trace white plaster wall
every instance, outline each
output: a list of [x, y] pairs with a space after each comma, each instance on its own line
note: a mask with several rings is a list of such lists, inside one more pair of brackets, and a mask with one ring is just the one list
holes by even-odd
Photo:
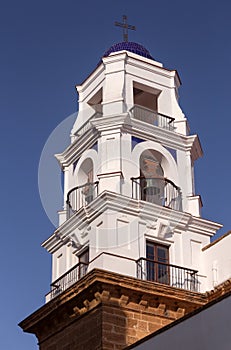
[[121, 137], [121, 168], [123, 176], [121, 189], [121, 193], [126, 196], [131, 197], [132, 193], [131, 178], [137, 171], [137, 169], [136, 171], [137, 165], [133, 162], [131, 154], [132, 150], [132, 146], [131, 141], [132, 138], [130, 134], [122, 134]]
[[67, 268], [66, 263], [66, 246], [64, 245], [56, 251], [52, 256], [52, 281], [54, 281], [59, 277], [66, 272]]
[[105, 173], [109, 173], [119, 171], [121, 171], [121, 138], [121, 134], [120, 130], [112, 130], [114, 131], [102, 133], [102, 135], [99, 141], [99, 147], [98, 145], [99, 153], [99, 167], [97, 171], [98, 174]]
[[207, 281], [208, 289], [213, 289], [217, 285], [223, 282], [231, 277], [231, 234], [229, 234], [223, 238], [213, 245], [206, 249], [202, 252], [203, 268], [204, 273], [207, 277]]
[[[92, 231], [90, 239], [91, 259], [93, 259], [101, 253], [104, 252], [115, 254], [134, 259], [137, 259], [139, 256], [139, 237], [137, 228], [138, 222], [136, 218], [122, 213], [118, 213], [110, 210], [108, 210], [100, 216], [100, 220], [96, 219], [96, 221], [92, 223]], [[117, 269], [117, 266], [114, 266], [114, 269]]]
[[103, 65], [100, 65], [84, 82], [82, 85], [76, 86], [77, 91], [79, 95], [78, 106], [78, 116], [71, 131], [71, 134], [74, 134], [95, 112], [94, 108], [89, 105], [88, 102], [96, 93], [101, 88], [104, 86], [104, 81], [105, 77], [104, 73], [104, 69]]
[[[189, 267], [196, 270], [201, 270], [202, 268], [202, 260], [200, 260], [200, 264], [199, 262], [195, 260], [195, 249], [192, 242], [197, 242], [197, 243], [200, 247], [200, 253], [202, 256], [202, 252], [201, 248], [210, 242], [210, 236], [208, 236], [190, 231], [185, 230], [185, 232], [182, 232], [182, 245], [183, 259], [182, 264], [187, 267]], [[201, 259], [200, 257], [198, 258]]]
[[88, 272], [95, 268], [104, 269], [108, 271], [115, 272], [115, 266], [117, 266], [116, 271], [117, 273], [133, 277], [136, 277], [136, 265], [134, 261], [128, 259], [124, 259], [120, 257], [109, 255], [106, 254], [108, 253], [103, 253], [103, 254], [97, 257], [93, 262], [89, 264], [88, 271]]
[[70, 242], [65, 244], [52, 254], [52, 281], [54, 281], [57, 279], [73, 266], [77, 264], [78, 260], [76, 255], [74, 253], [75, 249]]
[[[170, 264], [193, 269], [198, 270], [200, 289], [201, 293], [209, 289], [205, 278], [203, 266], [204, 262], [202, 258], [202, 252], [201, 247], [209, 243], [209, 236], [207, 236], [185, 231], [180, 233], [175, 233], [164, 239], [159, 237], [156, 228], [150, 228], [146, 222], [126, 214], [112, 212], [108, 211], [105, 215], [101, 215], [100, 225], [97, 226], [95, 230], [92, 230], [92, 235], [89, 242], [91, 251], [91, 260], [103, 253], [114, 254], [131, 259], [137, 260], [141, 257], [146, 257], [146, 240], [156, 243], [163, 244], [169, 247], [169, 252]], [[109, 270], [115, 272], [129, 274], [129, 269], [136, 266], [135, 262], [125, 261], [126, 259], [120, 258], [104, 257], [99, 259], [91, 265], [91, 268], [95, 267], [102, 268], [107, 270], [107, 261]]]

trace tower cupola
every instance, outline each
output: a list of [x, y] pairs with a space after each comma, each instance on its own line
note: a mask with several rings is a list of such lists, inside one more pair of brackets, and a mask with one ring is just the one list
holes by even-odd
[[107, 50], [105, 52], [103, 56], [104, 57], [106, 57], [110, 55], [111, 53], [121, 51], [128, 51], [136, 54], [146, 58], [153, 59], [153, 58], [149, 52], [145, 47], [140, 44], [133, 42], [121, 42], [113, 45]]

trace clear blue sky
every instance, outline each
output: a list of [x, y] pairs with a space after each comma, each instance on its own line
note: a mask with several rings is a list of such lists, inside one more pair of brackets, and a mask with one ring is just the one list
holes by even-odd
[[196, 162], [196, 188], [204, 203], [203, 217], [220, 222], [224, 224], [223, 233], [231, 228], [230, 201], [231, 193], [230, 178], [231, 170], [230, 153], [231, 103], [230, 92], [231, 70], [231, 25], [230, 18], [231, 6], [228, 0], [212, 1], [191, 1], [175, 0], [155, 1], [151, 0], [83, 1], [18, 1], [1, 2], [0, 19], [1, 40], [0, 73], [1, 160], [1, 270], [0, 307], [1, 311], [0, 338], [0, 350], [33, 350], [37, 349], [35, 336], [24, 334], [16, 324], [43, 304], [45, 295], [49, 289], [51, 264], [50, 257], [39, 244], [52, 233], [53, 228], [44, 211], [39, 198], [37, 179], [39, 159], [43, 146], [52, 130], [63, 120], [77, 110], [77, 97], [74, 86], [79, 83], [93, 70], [106, 49], [122, 39], [121, 30], [113, 26], [114, 20], [121, 20], [122, 14], [127, 14], [130, 23], [137, 26], [137, 31], [130, 33], [130, 40], [143, 44], [150, 52], [155, 59], [164, 63], [165, 67], [178, 70], [183, 84], [180, 91], [181, 105], [189, 121], [192, 133], [198, 133], [204, 150], [204, 157]]

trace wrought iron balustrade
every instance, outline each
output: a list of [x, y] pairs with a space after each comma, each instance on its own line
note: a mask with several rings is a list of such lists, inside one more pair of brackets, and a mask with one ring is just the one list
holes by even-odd
[[132, 182], [132, 198], [139, 199], [166, 207], [176, 210], [182, 210], [182, 198], [180, 188], [173, 183], [172, 181], [162, 177], [154, 178], [147, 178], [140, 176], [141, 177], [131, 178]]
[[78, 264], [73, 267], [64, 274], [58, 278], [58, 279], [51, 283], [51, 290], [49, 294], [50, 299], [51, 299], [60, 294], [67, 289], [81, 278], [86, 275], [88, 266], [88, 264], [83, 262], [79, 262]]
[[89, 182], [84, 184], [80, 186], [75, 187], [68, 192], [66, 204], [67, 204], [67, 218], [69, 218], [77, 212], [80, 208], [85, 206], [92, 202], [94, 198], [98, 197], [98, 186], [99, 182], [97, 181], [95, 182]]
[[171, 117], [165, 115], [154, 111], [148, 108], [142, 106], [136, 105], [134, 105], [130, 110], [130, 112], [133, 118], [147, 123], [156, 126], [172, 131], [174, 130], [174, 121], [175, 119]]
[[199, 292], [199, 282], [197, 273], [198, 271], [191, 269], [186, 268], [175, 265], [168, 264], [163, 262], [154, 261], [149, 259], [144, 258], [140, 258], [137, 262], [137, 278], [144, 280], [146, 280], [164, 284], [174, 287], [180, 288], [186, 290]]

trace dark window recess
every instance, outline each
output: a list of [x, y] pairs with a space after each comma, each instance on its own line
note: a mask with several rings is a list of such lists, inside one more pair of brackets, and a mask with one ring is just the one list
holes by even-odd
[[169, 264], [169, 248], [163, 245], [157, 244], [151, 242], [147, 242], [146, 246], [147, 270], [147, 280], [167, 284], [169, 284], [169, 273], [170, 273], [168, 264]]
[[79, 256], [79, 276], [80, 274], [79, 278], [83, 277], [86, 274], [89, 261], [89, 248], [85, 250], [84, 249], [84, 253], [83, 251]]
[[79, 262], [82, 262], [88, 264], [89, 262], [89, 248], [85, 250], [84, 249], [84, 253], [83, 251], [79, 256]]

